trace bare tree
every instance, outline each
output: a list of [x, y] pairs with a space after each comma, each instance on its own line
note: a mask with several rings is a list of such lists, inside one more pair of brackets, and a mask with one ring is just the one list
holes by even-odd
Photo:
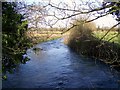
[[23, 6], [26, 8], [22, 9], [21, 9], [24, 13], [27, 19], [28, 20], [31, 27], [34, 27], [34, 29], [37, 29], [41, 27], [42, 26], [43, 28], [43, 26], [52, 28], [53, 27], [56, 25], [60, 27], [61, 29], [61, 25], [62, 23], [58, 23], [63, 21], [63, 23], [64, 27], [68, 29], [64, 31], [64, 28], [62, 34], [68, 31], [76, 26], [78, 26], [71, 22], [74, 20], [76, 20], [80, 17], [85, 18], [84, 24], [85, 23], [86, 23], [94, 21], [102, 17], [106, 16], [110, 14], [115, 14], [116, 16], [116, 12], [118, 13], [116, 18], [118, 21], [118, 23], [114, 25], [108, 31], [101, 39], [102, 40], [112, 29], [120, 24], [119, 20], [120, 16], [119, 14], [120, 9], [119, 6], [120, 2], [111, 3], [105, 2], [100, 2], [96, 0], [95, 1], [85, 0], [87, 1], [79, 0], [71, 0], [72, 2], [63, 1], [56, 3], [52, 2], [52, 0], [45, 1], [43, 0], [42, 1], [38, 3], [34, 3], [30, 5]]
[[[120, 17], [120, 7], [119, 9], [120, 2], [101, 2], [103, 3], [96, 1], [98, 0], [93, 1], [95, 2], [89, 0], [83, 1], [84, 0], [79, 0], [79, 3], [78, 0], [72, 0], [73, 2], [72, 1], [70, 6], [70, 3], [62, 1], [58, 3], [53, 3], [52, 0], [50, 0], [47, 7], [48, 8], [50, 9], [51, 7], [54, 11], [48, 16], [54, 16], [52, 17], [56, 18], [56, 22], [53, 24], [51, 26], [62, 20], [68, 20], [68, 19], [72, 20], [77, 19], [82, 16], [83, 17], [85, 17], [86, 18], [85, 23], [91, 22], [96, 20], [102, 17], [106, 16], [110, 14], [116, 15], [116, 17], [117, 15], [116, 20], [118, 20], [118, 23], [114, 25], [112, 26], [114, 27], [111, 27], [108, 31], [101, 39], [101, 40], [115, 27], [117, 27], [120, 23], [119, 21]], [[67, 24], [66, 25], [68, 29], [65, 32], [70, 30], [71, 29], [76, 26], [76, 25], [70, 22]], [[113, 38], [109, 39], [110, 40]]]

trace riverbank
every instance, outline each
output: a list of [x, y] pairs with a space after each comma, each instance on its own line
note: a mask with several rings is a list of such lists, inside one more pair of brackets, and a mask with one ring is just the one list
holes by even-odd
[[113, 31], [112, 31], [106, 36], [107, 37], [102, 40], [99, 39], [103, 36], [104, 36], [104, 34], [108, 31], [96, 31], [98, 30], [94, 27], [93, 29], [94, 24], [92, 23], [84, 24], [83, 26], [83, 23], [79, 22], [74, 22], [74, 24], [76, 23], [79, 25], [75, 27], [68, 33], [70, 33], [66, 39], [65, 37], [65, 43], [73, 50], [82, 55], [96, 59], [98, 59], [102, 61], [107, 64], [109, 64], [112, 69], [114, 68], [115, 69], [118, 71], [120, 71], [120, 45], [119, 41], [120, 39], [116, 37], [111, 41], [109, 42], [108, 43], [107, 39], [111, 38], [117, 34], [119, 32]]
[[43, 29], [38, 30], [40, 29], [37, 30], [30, 30], [32, 29], [28, 30], [28, 32], [26, 34], [27, 37], [32, 41], [34, 45], [40, 43], [48, 41], [57, 39], [62, 37], [62, 33], [61, 35], [62, 31], [60, 29], [56, 28], [48, 28], [50, 29], [45, 28]]

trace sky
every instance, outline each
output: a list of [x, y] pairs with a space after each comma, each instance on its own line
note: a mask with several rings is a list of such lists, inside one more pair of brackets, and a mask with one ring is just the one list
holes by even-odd
[[[114, 19], [116, 18], [112, 18], [115, 16], [111, 15], [107, 15], [107, 16], [100, 18], [94, 21], [97, 27], [99, 26], [100, 27], [111, 27], [117, 23], [118, 22]], [[76, 3], [80, 3], [80, 0], [64, 0], [65, 2], [66, 3], [70, 5], [71, 6], [72, 6], [72, 2], [76, 1]], [[94, 2], [99, 1], [97, 2], [102, 3], [103, 0], [89, 0]], [[63, 0], [58, 0], [60, 1], [56, 0], [50, 0], [53, 1], [55, 3], [57, 3], [61, 1], [63, 2]], [[88, 0], [81, 0], [84, 1], [90, 1]]]
[[[107, 16], [100, 18], [94, 21], [97, 27], [99, 26], [100, 27], [111, 27], [117, 23], [117, 22], [113, 17], [113, 15], [107, 15]], [[90, 1], [88, 0], [51, 0], [52, 3], [57, 4], [61, 2], [63, 2], [67, 4], [72, 8], [75, 1], [76, 3], [76, 7], [77, 5], [77, 4], [82, 3], [79, 1], [85, 1], [83, 2], [88, 1]], [[27, 3], [32, 4], [30, 3], [37, 2], [44, 2], [42, 1], [46, 2], [49, 2], [49, 0], [27, 0]], [[99, 6], [100, 5], [96, 2], [99, 2], [100, 3], [104, 0], [90, 0], [91, 2], [95, 2], [97, 3], [93, 3], [93, 7], [95, 4], [95, 6]], [[66, 21], [69, 22], [66, 20], [64, 21], [60, 21], [55, 25], [58, 26], [64, 24]], [[47, 21], [49, 19], [53, 19], [50, 17], [48, 19], [47, 17]], [[21, 1], [23, 0], [18, 0]], [[10, 1], [12, 0], [8, 0]], [[78, 6], [80, 6], [79, 4]]]
[[98, 19], [93, 22], [95, 22], [97, 26], [104, 27], [111, 27], [116, 24], [117, 24], [117, 22], [113, 17], [113, 15], [109, 15]]

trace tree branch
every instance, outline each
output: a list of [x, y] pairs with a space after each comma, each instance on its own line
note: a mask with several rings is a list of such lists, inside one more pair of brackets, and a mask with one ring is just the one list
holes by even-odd
[[82, 12], [81, 10], [69, 9], [61, 8], [53, 5], [49, 3], [48, 5], [50, 5], [50, 6], [55, 8], [61, 10], [69, 11], [80, 12], [80, 14], [85, 14], [90, 13], [95, 11], [99, 11], [104, 9], [112, 7], [112, 5], [110, 5], [110, 4], [103, 7], [101, 7], [94, 9], [91, 10], [86, 12]]
[[120, 22], [116, 24], [108, 30], [105, 34], [100, 40], [101, 41], [111, 30], [120, 24]]

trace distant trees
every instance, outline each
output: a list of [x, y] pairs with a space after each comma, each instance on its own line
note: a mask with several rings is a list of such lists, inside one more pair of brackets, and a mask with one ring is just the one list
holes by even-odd
[[26, 30], [27, 32], [28, 25], [28, 21], [26, 20], [24, 20], [24, 18], [22, 14], [18, 13], [17, 8], [17, 3], [15, 2], [2, 2], [2, 68], [3, 72], [7, 71], [11, 71], [11, 69], [15, 67], [15, 66], [21, 62], [22, 62], [26, 59], [23, 60], [22, 54], [23, 55], [25, 53], [26, 49], [30, 46], [30, 42], [25, 35]]

